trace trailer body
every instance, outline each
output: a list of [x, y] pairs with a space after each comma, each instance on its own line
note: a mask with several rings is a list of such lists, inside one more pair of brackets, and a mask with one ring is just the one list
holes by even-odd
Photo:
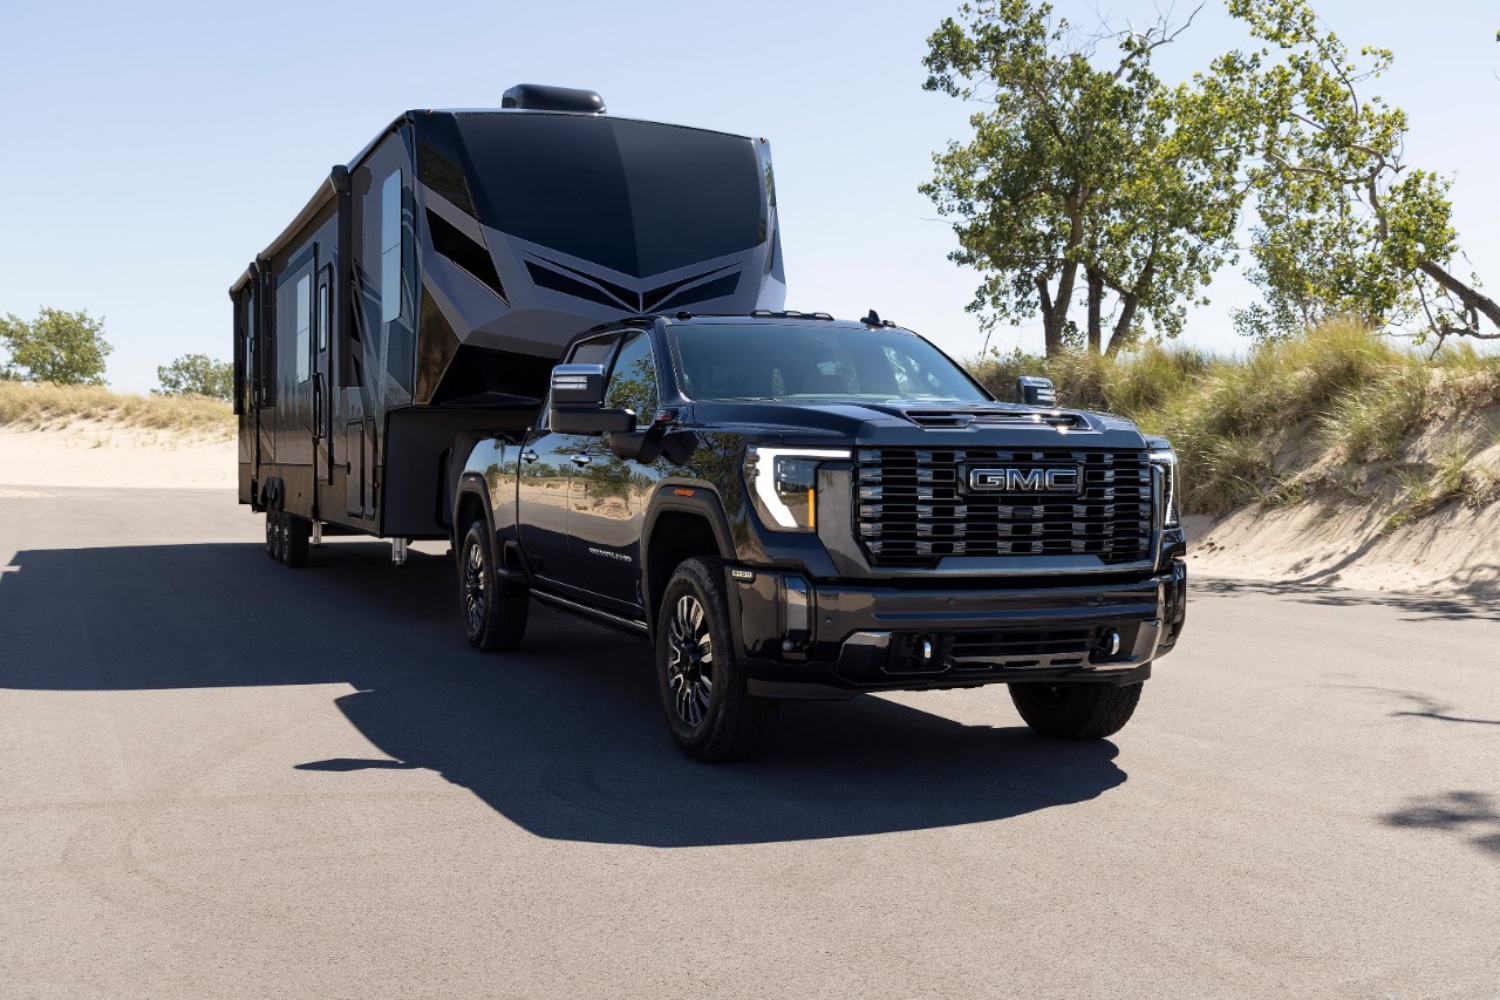
[[554, 88], [517, 88], [500, 111], [406, 111], [346, 165], [335, 166], [305, 207], [233, 284], [235, 408], [239, 418], [239, 500], [300, 528], [408, 539], [449, 536], [443, 469], [455, 435], [468, 431], [523, 430], [532, 422], [555, 361], [575, 334], [604, 322], [671, 310], [733, 312], [782, 307], [785, 291], [770, 152], [766, 140], [603, 115], [597, 95]]

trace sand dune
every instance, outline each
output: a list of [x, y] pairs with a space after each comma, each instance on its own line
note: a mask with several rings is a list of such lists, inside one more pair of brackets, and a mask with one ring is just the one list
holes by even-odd
[[19, 487], [222, 488], [233, 488], [237, 480], [237, 443], [226, 435], [129, 427], [106, 421], [75, 421], [66, 426], [43, 430], [0, 428], [0, 490], [14, 492]]

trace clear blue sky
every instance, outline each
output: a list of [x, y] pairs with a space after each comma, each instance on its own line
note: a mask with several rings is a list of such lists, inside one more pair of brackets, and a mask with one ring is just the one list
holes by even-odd
[[[953, 238], [915, 187], [930, 175], [930, 152], [967, 131], [968, 108], [921, 90], [925, 38], [958, 0], [718, 3], [690, 2], [416, 3], [55, 3], [12, 5], [0, 20], [0, 95], [6, 119], [0, 155], [0, 310], [30, 318], [41, 304], [103, 315], [115, 349], [107, 376], [119, 388], [141, 392], [155, 385], [155, 368], [186, 352], [229, 356], [229, 284], [302, 206], [332, 164], [349, 160], [389, 119], [408, 107], [496, 107], [505, 88], [522, 81], [591, 87], [603, 94], [612, 113], [767, 136], [775, 152], [791, 306], [859, 316], [869, 307], [925, 333], [956, 355], [973, 355], [983, 340], [965, 309], [976, 279], [945, 260]], [[1398, 66], [1377, 88], [1412, 116], [1411, 161], [1455, 177], [1456, 218], [1475, 269], [1500, 282], [1500, 139], [1496, 138], [1500, 12], [1492, 0], [1446, 0], [1424, 4], [1320, 0], [1318, 10], [1351, 43], [1394, 47]], [[1216, 0], [1210, 1], [1199, 22], [1161, 61], [1166, 75], [1184, 75], [1237, 41]], [[1184, 341], [1219, 350], [1238, 348], [1226, 314], [1252, 297], [1242, 278], [1227, 273], [1213, 286], [1214, 305], [1195, 314]], [[1060, 0], [1058, 10], [1079, 24], [1148, 22], [1152, 3]], [[1038, 329], [997, 333], [997, 346], [1040, 345]]]

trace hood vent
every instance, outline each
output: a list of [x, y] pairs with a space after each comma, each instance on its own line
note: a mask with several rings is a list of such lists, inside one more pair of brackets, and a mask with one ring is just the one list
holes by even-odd
[[1087, 424], [1077, 415], [1072, 413], [1028, 410], [993, 409], [989, 410], [909, 410], [904, 414], [908, 419], [922, 427], [960, 429], [974, 425], [1049, 426], [1055, 428], [1088, 428]]

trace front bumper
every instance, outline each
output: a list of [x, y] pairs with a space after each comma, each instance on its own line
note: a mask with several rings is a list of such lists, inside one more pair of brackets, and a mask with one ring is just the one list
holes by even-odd
[[1130, 684], [1148, 678], [1152, 662], [1174, 646], [1185, 618], [1186, 569], [1178, 559], [1166, 573], [1132, 582], [985, 589], [811, 584], [796, 574], [731, 567], [727, 581], [741, 659], [753, 695], [784, 698], [841, 698], [867, 691], [967, 687], [993, 683], [1051, 680]]

